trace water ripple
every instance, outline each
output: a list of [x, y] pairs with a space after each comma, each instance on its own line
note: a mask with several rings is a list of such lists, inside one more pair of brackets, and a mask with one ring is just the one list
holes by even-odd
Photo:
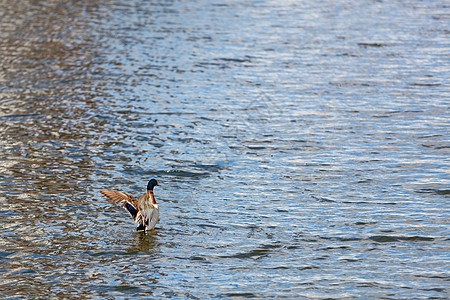
[[[209, 1], [86, 1], [19, 1], [0, 7], [0, 204], [0, 290], [4, 298], [172, 298], [177, 299], [254, 298], [387, 298], [391, 299], [448, 298], [448, 245], [449, 145], [448, 32], [443, 3], [312, 1], [226, 1], [220, 4]], [[126, 211], [99, 195], [101, 189], [118, 189], [136, 196], [142, 194], [150, 177], [158, 178], [161, 185], [154, 190], [162, 213], [156, 232], [137, 233]]]

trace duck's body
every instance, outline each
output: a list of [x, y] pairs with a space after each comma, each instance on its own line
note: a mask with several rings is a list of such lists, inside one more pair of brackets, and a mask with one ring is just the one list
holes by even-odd
[[147, 187], [147, 191], [137, 200], [132, 196], [125, 193], [119, 191], [103, 190], [100, 191], [103, 195], [107, 197], [117, 204], [121, 204], [129, 212], [133, 219], [135, 223], [139, 224], [137, 228], [138, 231], [145, 230], [153, 230], [158, 222], [159, 220], [159, 207], [155, 199], [153, 192], [153, 188], [158, 185], [159, 185], [155, 179], [149, 181]]

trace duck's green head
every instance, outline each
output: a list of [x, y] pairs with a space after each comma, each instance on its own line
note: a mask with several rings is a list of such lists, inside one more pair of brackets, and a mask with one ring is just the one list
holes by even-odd
[[158, 182], [154, 179], [152, 179], [148, 182], [147, 189], [148, 190], [154, 191], [153, 190], [155, 186], [159, 186]]

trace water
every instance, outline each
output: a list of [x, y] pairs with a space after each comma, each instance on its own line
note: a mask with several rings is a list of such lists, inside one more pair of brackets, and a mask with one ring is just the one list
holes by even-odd
[[[171, 298], [175, 299], [252, 298], [270, 299], [329, 298], [447, 299], [449, 295], [449, 98], [449, 5], [443, 1], [24, 1], [0, 1], [0, 215], [0, 291], [3, 298]], [[151, 177], [163, 184], [154, 191], [161, 208], [161, 220], [155, 233], [138, 234], [125, 211], [100, 196], [99, 189], [117, 189], [139, 197]]]

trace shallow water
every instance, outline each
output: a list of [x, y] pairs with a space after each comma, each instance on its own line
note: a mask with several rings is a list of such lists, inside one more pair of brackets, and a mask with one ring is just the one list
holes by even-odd
[[[0, 3], [0, 193], [0, 291], [4, 298], [132, 298], [321, 298], [448, 298], [450, 161], [449, 116], [449, 6], [443, 1], [281, 1], [20, 1]], [[127, 213], [99, 195], [99, 189], [118, 189], [139, 197], [151, 177], [163, 184], [154, 191], [161, 208], [161, 220], [155, 233], [136, 233]]]

